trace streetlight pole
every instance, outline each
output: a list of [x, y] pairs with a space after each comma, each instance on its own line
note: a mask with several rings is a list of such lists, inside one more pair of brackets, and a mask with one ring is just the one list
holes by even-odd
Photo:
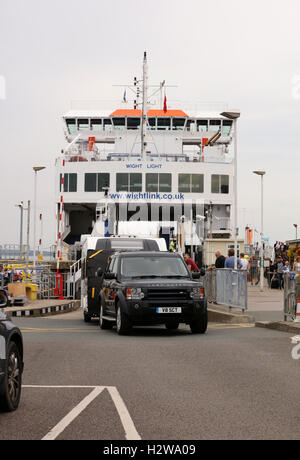
[[33, 246], [33, 270], [35, 270], [36, 266], [36, 224], [37, 204], [37, 173], [46, 168], [43, 166], [35, 166], [34, 168], [33, 166], [34, 174], [34, 227]]
[[237, 243], [238, 235], [237, 215], [238, 213], [238, 201], [237, 178], [237, 169], [238, 171], [237, 162], [237, 156], [238, 152], [237, 143], [237, 121], [241, 114], [239, 110], [231, 110], [220, 113], [222, 114], [220, 115], [232, 120], [233, 120], [234, 130], [234, 188], [233, 192], [234, 194], [234, 252], [235, 250], [234, 259], [234, 269], [237, 270], [237, 251], [238, 241]]
[[18, 205], [15, 206], [20, 208], [20, 246], [19, 251], [20, 255], [20, 259], [22, 259], [23, 251], [23, 214], [24, 208], [23, 201], [20, 201], [22, 202]]
[[260, 291], [263, 292], [264, 290], [264, 225], [263, 216], [264, 212], [263, 205], [264, 204], [263, 199], [263, 178], [266, 173], [265, 171], [253, 171], [254, 174], [261, 176], [261, 238], [260, 259]]
[[295, 229], [296, 233], [296, 241], [298, 238], [298, 224], [294, 224]]

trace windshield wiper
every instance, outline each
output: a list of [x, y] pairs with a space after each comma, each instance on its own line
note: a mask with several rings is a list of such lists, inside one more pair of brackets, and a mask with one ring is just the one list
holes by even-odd
[[184, 275], [162, 275], [159, 277], [164, 278], [188, 278], [188, 276]]
[[140, 275], [138, 276], [132, 276], [129, 278], [136, 279], [151, 278], [158, 278], [162, 276], [156, 275]]

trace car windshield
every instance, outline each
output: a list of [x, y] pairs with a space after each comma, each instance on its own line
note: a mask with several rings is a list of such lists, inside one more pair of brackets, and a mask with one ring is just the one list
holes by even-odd
[[154, 256], [150, 257], [125, 257], [121, 259], [121, 276], [126, 278], [169, 277], [189, 277], [189, 273], [181, 257], [161, 257]]

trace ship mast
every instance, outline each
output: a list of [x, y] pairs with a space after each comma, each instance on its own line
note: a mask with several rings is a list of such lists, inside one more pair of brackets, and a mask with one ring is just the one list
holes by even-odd
[[147, 119], [147, 101], [148, 79], [148, 74], [147, 57], [146, 52], [144, 52], [143, 71], [143, 90], [142, 111], [141, 136], [141, 156], [143, 161], [146, 157], [146, 141]]

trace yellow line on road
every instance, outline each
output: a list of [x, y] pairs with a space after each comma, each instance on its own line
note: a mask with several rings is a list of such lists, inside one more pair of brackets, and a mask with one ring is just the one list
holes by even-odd
[[[76, 332], [74, 333], [80, 332], [99, 333], [99, 329], [90, 329], [68, 328], [35, 328], [25, 327], [20, 329], [22, 333], [41, 332], [68, 332], [66, 333]], [[253, 324], [238, 324], [234, 325], [230, 324], [216, 324], [214, 325], [209, 325], [208, 328], [210, 330], [224, 330], [228, 329], [247, 328], [252, 328], [256, 326]]]

